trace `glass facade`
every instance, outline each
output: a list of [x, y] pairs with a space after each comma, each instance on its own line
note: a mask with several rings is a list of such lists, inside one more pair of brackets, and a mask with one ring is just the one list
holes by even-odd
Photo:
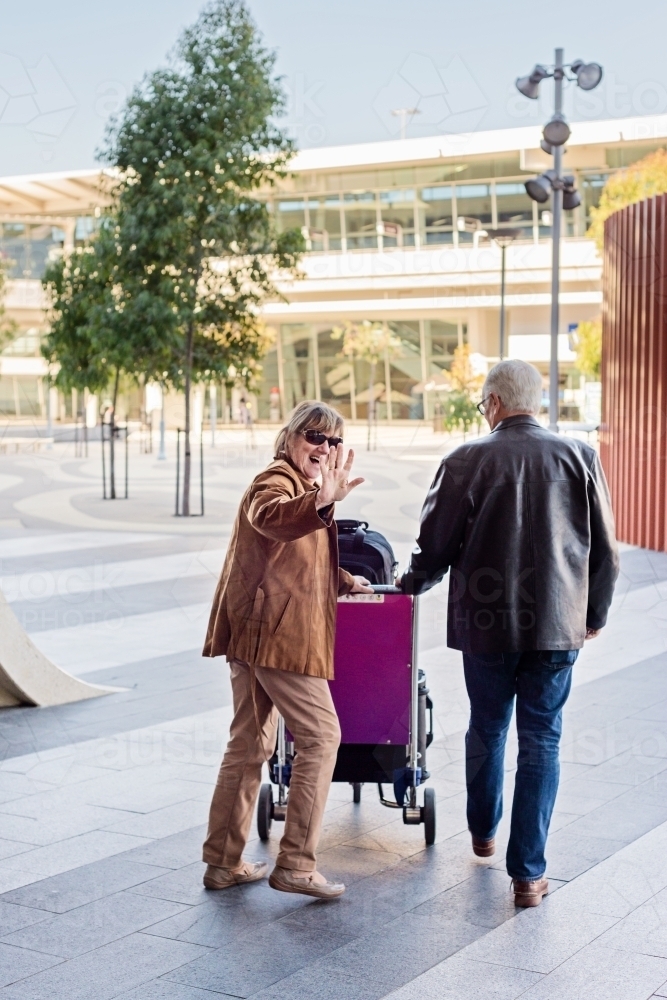
[[263, 374], [258, 400], [259, 419], [268, 420], [271, 415], [271, 394], [276, 388], [280, 393], [282, 412], [286, 414], [304, 399], [319, 399], [332, 405], [348, 419], [366, 419], [371, 392], [376, 401], [376, 417], [381, 420], [404, 420], [423, 419], [432, 415], [433, 408], [423, 390], [426, 381], [450, 368], [456, 347], [467, 342], [467, 324], [415, 319], [388, 322], [387, 326], [400, 342], [400, 351], [379, 361], [374, 372], [366, 361], [344, 357], [340, 340], [333, 337], [334, 327], [324, 324], [284, 324], [277, 329], [275, 346], [263, 360]]
[[[532, 241], [551, 238], [550, 227], [543, 222], [524, 188], [523, 175], [513, 180], [469, 183], [432, 183], [422, 186], [377, 190], [341, 190], [339, 194], [323, 197], [307, 196], [299, 200], [276, 198], [271, 204], [278, 231], [298, 227], [306, 237], [308, 250], [316, 252], [378, 250], [432, 246], [442, 244], [458, 246], [472, 245], [475, 240], [474, 233], [481, 229], [510, 227], [521, 229], [521, 239]], [[584, 235], [587, 224], [586, 217], [576, 211], [565, 213], [565, 230], [567, 235]], [[341, 179], [349, 184], [358, 179], [351, 175]], [[579, 183], [580, 189], [587, 182], [582, 178]]]

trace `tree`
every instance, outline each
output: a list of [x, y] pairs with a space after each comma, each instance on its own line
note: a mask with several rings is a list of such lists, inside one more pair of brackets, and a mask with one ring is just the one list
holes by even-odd
[[478, 397], [484, 382], [484, 376], [476, 371], [471, 361], [470, 345], [464, 344], [455, 349], [449, 375], [450, 390], [443, 401], [443, 423], [447, 430], [452, 431], [461, 428], [465, 436], [473, 425], [481, 426], [481, 416], [477, 408]]
[[160, 358], [159, 339], [135, 307], [137, 296], [118, 280], [118, 233], [112, 217], [106, 219], [93, 243], [54, 260], [47, 267], [43, 280], [49, 304], [50, 329], [42, 348], [43, 355], [56, 372], [53, 383], [64, 391], [88, 389], [96, 394], [110, 388], [112, 400], [110, 415], [110, 497], [115, 500], [115, 442], [118, 393], [122, 375], [138, 381], [144, 371], [154, 369]]
[[[371, 449], [371, 434], [375, 416], [376, 391], [375, 374], [377, 364], [386, 357], [390, 359], [402, 356], [402, 344], [400, 338], [394, 335], [385, 324], [364, 321], [359, 324], [347, 322], [342, 328], [335, 328], [332, 334], [332, 339], [342, 339], [342, 354], [352, 360], [357, 359], [368, 362], [370, 369], [368, 395], [368, 421], [367, 450]], [[386, 393], [388, 387], [384, 387]]]
[[591, 321], [579, 322], [574, 336], [576, 355], [576, 366], [581, 373], [593, 379], [599, 379], [601, 371], [602, 333], [602, 322], [600, 317]]
[[103, 158], [119, 170], [116, 197], [118, 280], [131, 296], [134, 322], [144, 321], [159, 332], [160, 346], [151, 375], [185, 392], [185, 452], [182, 512], [189, 515], [191, 463], [191, 387], [194, 382], [214, 379], [252, 386], [269, 343], [259, 313], [265, 297], [276, 295], [275, 280], [280, 271], [294, 273], [305, 242], [298, 229], [277, 235], [267, 205], [255, 193], [283, 176], [294, 145], [273, 121], [283, 108], [283, 92], [272, 75], [275, 56], [263, 48], [243, 0], [213, 0], [180, 39], [169, 67], [152, 73], [132, 93], [120, 117], [109, 129]]
[[602, 251], [604, 240], [604, 222], [612, 214], [627, 206], [653, 196], [667, 192], [667, 150], [660, 149], [639, 160], [628, 168], [610, 175], [602, 190], [599, 205], [591, 208], [592, 221], [587, 235], [594, 239], [599, 250]]

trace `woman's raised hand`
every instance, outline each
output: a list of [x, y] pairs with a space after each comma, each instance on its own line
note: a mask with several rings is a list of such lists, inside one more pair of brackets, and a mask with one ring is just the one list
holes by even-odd
[[344, 462], [343, 444], [339, 444], [335, 447], [330, 447], [328, 455], [320, 458], [321, 477], [322, 481], [315, 506], [319, 509], [329, 506], [331, 503], [343, 500], [349, 493], [353, 489], [364, 482], [364, 478], [349, 479], [355, 454], [351, 448]]

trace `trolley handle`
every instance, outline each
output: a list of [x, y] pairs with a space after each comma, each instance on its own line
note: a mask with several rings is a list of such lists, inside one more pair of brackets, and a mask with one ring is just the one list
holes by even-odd
[[378, 584], [371, 584], [374, 593], [379, 594], [402, 594], [403, 592], [401, 588], [394, 585]]

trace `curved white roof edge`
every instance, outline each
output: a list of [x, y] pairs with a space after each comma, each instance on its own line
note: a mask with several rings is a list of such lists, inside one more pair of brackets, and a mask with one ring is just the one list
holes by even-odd
[[[290, 170], [297, 172], [419, 161], [424, 161], [538, 148], [542, 137], [542, 124], [505, 129], [383, 141], [308, 149], [299, 151], [290, 164]], [[667, 115], [655, 115], [587, 122], [571, 122], [572, 134], [568, 142], [569, 146], [628, 141], [650, 140], [667, 136]]]

